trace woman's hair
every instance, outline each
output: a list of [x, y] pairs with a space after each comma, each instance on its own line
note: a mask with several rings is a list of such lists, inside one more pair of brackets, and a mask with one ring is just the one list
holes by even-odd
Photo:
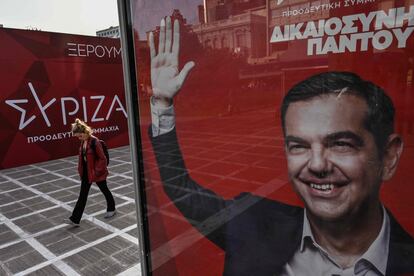
[[77, 118], [74, 123], [71, 124], [71, 130], [73, 134], [78, 133], [84, 133], [90, 135], [92, 135], [93, 131], [91, 127], [89, 127], [86, 123], [81, 120]]

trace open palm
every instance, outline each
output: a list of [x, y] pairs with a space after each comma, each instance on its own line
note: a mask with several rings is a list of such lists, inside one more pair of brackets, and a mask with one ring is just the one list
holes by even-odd
[[151, 79], [154, 97], [170, 100], [177, 94], [184, 82], [189, 72], [195, 65], [192, 61], [186, 63], [180, 72], [178, 68], [178, 62], [180, 42], [180, 28], [178, 20], [174, 20], [174, 30], [172, 31], [171, 17], [161, 20], [160, 29], [158, 49], [158, 54], [156, 54], [153, 32], [151, 32], [149, 37], [150, 43], [151, 67]]

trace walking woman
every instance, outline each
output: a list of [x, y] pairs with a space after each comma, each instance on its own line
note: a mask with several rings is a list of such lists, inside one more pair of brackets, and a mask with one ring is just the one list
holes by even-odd
[[115, 202], [111, 192], [108, 190], [106, 179], [108, 175], [107, 160], [100, 142], [96, 137], [92, 135], [92, 129], [84, 122], [77, 118], [72, 125], [72, 134], [81, 141], [79, 151], [78, 171], [81, 179], [81, 186], [79, 196], [71, 216], [65, 222], [78, 227], [86, 205], [88, 195], [92, 182], [96, 182], [96, 183], [100, 190], [104, 194], [107, 204], [107, 211], [104, 217], [109, 218], [116, 214], [115, 207]]

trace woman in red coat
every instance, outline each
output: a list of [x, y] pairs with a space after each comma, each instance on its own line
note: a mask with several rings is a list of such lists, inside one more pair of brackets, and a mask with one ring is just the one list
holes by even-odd
[[106, 179], [108, 175], [107, 160], [100, 142], [96, 137], [92, 135], [92, 129], [84, 122], [77, 118], [72, 125], [72, 134], [81, 141], [79, 151], [78, 171], [81, 179], [81, 187], [78, 199], [72, 214], [67, 222], [78, 227], [86, 205], [88, 195], [92, 182], [95, 182], [105, 197], [107, 204], [107, 211], [105, 215], [105, 219], [115, 215], [115, 201], [107, 185]]

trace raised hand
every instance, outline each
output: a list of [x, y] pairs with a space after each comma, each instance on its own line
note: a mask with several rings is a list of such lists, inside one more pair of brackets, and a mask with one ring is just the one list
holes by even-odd
[[178, 20], [174, 20], [174, 30], [172, 30], [171, 17], [161, 20], [160, 29], [158, 48], [158, 54], [156, 53], [153, 33], [151, 32], [149, 36], [151, 63], [151, 78], [153, 94], [154, 98], [158, 104], [166, 106], [170, 105], [174, 96], [176, 95], [182, 86], [190, 70], [194, 67], [195, 63], [192, 61], [186, 63], [180, 72], [178, 68], [178, 62], [180, 42], [180, 28]]

